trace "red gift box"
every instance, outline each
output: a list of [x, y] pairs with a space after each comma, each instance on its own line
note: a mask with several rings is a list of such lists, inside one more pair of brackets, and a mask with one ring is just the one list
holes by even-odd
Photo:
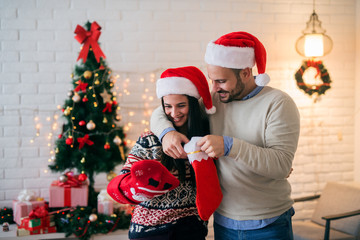
[[14, 213], [13, 214], [14, 220], [19, 226], [21, 223], [21, 218], [24, 217], [29, 216], [30, 212], [37, 207], [40, 207], [45, 206], [45, 201], [23, 201], [13, 200], [13, 209]]
[[72, 177], [68, 176], [69, 180], [65, 182], [57, 181], [53, 181], [50, 187], [50, 192], [49, 207], [70, 207], [83, 206], [87, 206], [88, 202], [88, 182], [82, 182], [77, 180], [77, 176]]

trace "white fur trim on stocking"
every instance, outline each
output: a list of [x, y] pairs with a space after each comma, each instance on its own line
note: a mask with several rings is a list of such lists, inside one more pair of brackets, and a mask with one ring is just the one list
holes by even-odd
[[189, 162], [192, 164], [194, 161], [198, 161], [200, 162], [203, 160], [207, 160], [209, 159], [208, 155], [204, 152], [201, 151], [199, 145], [198, 147], [197, 142], [203, 137], [192, 137], [190, 141], [186, 144], [184, 145], [184, 149], [185, 151], [188, 155]]

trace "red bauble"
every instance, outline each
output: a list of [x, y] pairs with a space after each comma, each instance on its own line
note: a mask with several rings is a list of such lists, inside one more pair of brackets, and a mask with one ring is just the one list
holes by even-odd
[[107, 142], [104, 146], [105, 151], [106, 150], [110, 149], [110, 144], [108, 143]]
[[73, 143], [73, 139], [74, 138], [70, 137], [66, 139], [66, 144], [68, 145], [72, 145]]
[[82, 99], [83, 102], [87, 102], [88, 100], [88, 99], [85, 95]]
[[61, 133], [60, 135], [59, 133], [58, 138], [61, 139], [63, 135]]
[[117, 101], [113, 101], [113, 105], [117, 105]]
[[86, 123], [84, 120], [80, 120], [82, 121], [79, 121], [79, 126], [83, 126], [87, 124]]
[[85, 173], [81, 173], [78, 177], [78, 180], [83, 182], [84, 181], [87, 179], [87, 175]]

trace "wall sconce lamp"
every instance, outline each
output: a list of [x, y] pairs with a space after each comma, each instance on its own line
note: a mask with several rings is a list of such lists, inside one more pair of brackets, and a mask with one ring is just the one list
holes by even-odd
[[[313, 2], [313, 12], [310, 17], [309, 21], [306, 24], [306, 28], [303, 32], [303, 35], [297, 39], [295, 47], [297, 52], [302, 56], [307, 58], [307, 60], [304, 60], [302, 66], [296, 71], [295, 78], [297, 82], [297, 86], [310, 96], [313, 94], [316, 96], [313, 102], [317, 102], [319, 96], [326, 93], [324, 92], [330, 88], [331, 79], [329, 75], [321, 60], [317, 60], [316, 58], [324, 56], [332, 51], [333, 43], [329, 36], [325, 34], [326, 30], [321, 27], [321, 21], [319, 21], [319, 18], [315, 11], [315, 0]], [[303, 79], [303, 73], [310, 67], [314, 67], [317, 72], [313, 80], [321, 80], [321, 83], [317, 83], [309, 84], [305, 83]]]

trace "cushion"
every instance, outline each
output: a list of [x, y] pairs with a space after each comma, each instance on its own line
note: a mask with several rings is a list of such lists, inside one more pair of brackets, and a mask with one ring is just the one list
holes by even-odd
[[[303, 221], [294, 221], [292, 225], [293, 225], [294, 240], [307, 240], [311, 239], [316, 240], [320, 240], [324, 239], [325, 227], [309, 221], [301, 222]], [[334, 230], [330, 229], [330, 239], [333, 240], [352, 240], [355, 238], [354, 237], [348, 234], [344, 233]]]
[[[311, 220], [316, 223], [325, 226], [326, 221], [321, 218], [324, 216], [332, 215], [336, 214], [353, 211], [360, 209], [360, 183], [343, 183], [329, 182], [325, 187], [317, 204]], [[360, 215], [352, 217], [336, 220], [331, 221], [331, 228], [356, 236], [360, 230]]]

